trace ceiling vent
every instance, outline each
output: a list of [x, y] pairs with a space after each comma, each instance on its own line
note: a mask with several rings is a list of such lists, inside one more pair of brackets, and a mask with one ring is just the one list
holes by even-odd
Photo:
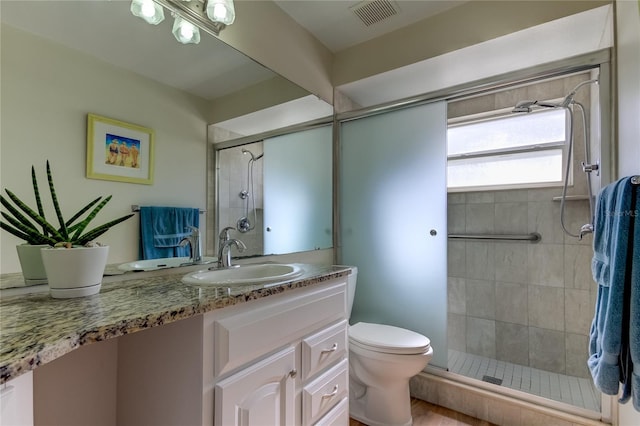
[[399, 13], [399, 9], [395, 3], [387, 0], [368, 0], [360, 3], [350, 8], [366, 26], [370, 26]]

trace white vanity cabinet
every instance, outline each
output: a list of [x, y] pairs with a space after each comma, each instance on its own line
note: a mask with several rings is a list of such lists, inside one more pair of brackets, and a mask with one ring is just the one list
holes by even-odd
[[33, 397], [33, 376], [32, 372], [27, 372], [8, 382], [0, 386], [0, 426], [29, 426], [34, 424]]
[[254, 425], [259, 426], [348, 425], [348, 363], [346, 305], [346, 276], [284, 292], [274, 288], [274, 294], [119, 338], [118, 357], [117, 426], [195, 425], [212, 426]]
[[[210, 377], [215, 399], [214, 426], [249, 425], [304, 425], [325, 424], [348, 425], [348, 380], [346, 298], [346, 280], [337, 280], [326, 284], [309, 287], [270, 297], [262, 302], [236, 306], [228, 311], [213, 312], [206, 315], [204, 323], [205, 349], [204, 359], [208, 359], [207, 348], [212, 348], [213, 366]], [[212, 336], [212, 341], [207, 344], [207, 336]], [[205, 376], [205, 389], [209, 387]]]

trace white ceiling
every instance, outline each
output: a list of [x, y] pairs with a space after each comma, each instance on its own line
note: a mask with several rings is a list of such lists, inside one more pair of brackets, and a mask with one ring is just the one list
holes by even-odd
[[303, 27], [310, 32], [330, 50], [334, 53], [407, 26], [467, 2], [469, 0], [389, 0], [398, 13], [367, 27], [351, 10], [352, 7], [364, 3], [371, 3], [371, 1], [325, 0], [273, 0], [277, 5]]

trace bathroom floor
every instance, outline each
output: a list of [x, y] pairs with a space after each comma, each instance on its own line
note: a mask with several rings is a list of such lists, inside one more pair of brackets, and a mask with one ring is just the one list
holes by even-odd
[[470, 354], [449, 349], [448, 365], [451, 372], [518, 390], [590, 410], [599, 412], [601, 398], [599, 393], [594, 387], [591, 379], [581, 378], [555, 373]]
[[[492, 426], [492, 424], [486, 421], [480, 420], [458, 412], [442, 407], [414, 398], [411, 399], [411, 410], [413, 418], [413, 426]], [[364, 426], [364, 424], [350, 418], [349, 426]]]

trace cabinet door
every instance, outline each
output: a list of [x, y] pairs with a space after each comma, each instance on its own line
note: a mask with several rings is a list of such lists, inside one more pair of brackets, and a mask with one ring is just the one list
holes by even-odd
[[295, 409], [295, 351], [292, 346], [277, 353], [242, 370], [217, 384], [215, 390], [215, 426], [237, 426], [290, 425], [294, 423]]
[[33, 401], [33, 373], [30, 371], [0, 386], [0, 426], [10, 426], [15, 425], [26, 426], [34, 424]]

